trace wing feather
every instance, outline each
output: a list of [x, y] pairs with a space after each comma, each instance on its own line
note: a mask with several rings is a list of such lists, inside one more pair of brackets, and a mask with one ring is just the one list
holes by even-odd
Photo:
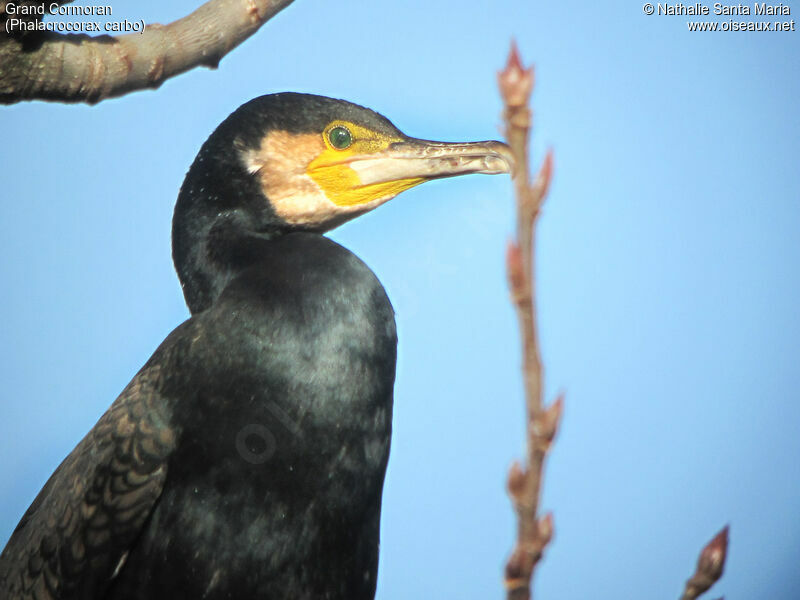
[[161, 365], [148, 363], [132, 381], [98, 422], [55, 471], [24, 515], [0, 557], [0, 595], [9, 600], [59, 600], [63, 598], [98, 599], [124, 562], [128, 550], [140, 532], [162, 491], [167, 471], [167, 460], [175, 444], [175, 433], [168, 425], [167, 404], [159, 394], [162, 375]]

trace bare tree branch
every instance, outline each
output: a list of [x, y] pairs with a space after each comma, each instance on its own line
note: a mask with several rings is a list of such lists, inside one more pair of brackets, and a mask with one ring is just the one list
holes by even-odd
[[4, 31], [0, 33], [0, 103], [10, 104], [24, 100], [46, 100], [94, 103], [141, 89], [159, 87], [163, 81], [200, 65], [215, 68], [224, 56], [294, 0], [211, 0], [186, 17], [164, 26], [156, 24], [148, 25], [144, 32], [117, 36], [67, 35], [49, 32], [8, 33], [10, 15], [6, 14], [7, 2], [0, 4], [0, 22], [4, 22]]
[[[532, 582], [534, 571], [553, 535], [553, 519], [551, 514], [539, 518], [538, 507], [545, 459], [557, 432], [563, 409], [563, 395], [548, 407], [543, 407], [543, 377], [537, 330], [535, 283], [535, 244], [536, 224], [551, 182], [553, 167], [552, 153], [548, 152], [534, 182], [530, 183], [528, 145], [532, 119], [529, 101], [534, 85], [533, 68], [524, 69], [516, 47], [513, 43], [506, 68], [497, 75], [504, 104], [505, 135], [515, 159], [514, 183], [517, 206], [517, 238], [508, 245], [507, 266], [512, 299], [517, 312], [523, 345], [523, 364], [527, 417], [527, 453], [525, 466], [513, 463], [508, 476], [508, 490], [516, 511], [518, 526], [516, 544], [506, 564], [505, 579], [508, 600], [529, 600], [532, 595]], [[728, 530], [727, 525], [707, 545], [700, 554], [696, 571], [688, 581], [680, 600], [694, 600], [710, 588], [722, 575], [727, 552]]]
[[532, 120], [532, 113], [528, 106], [534, 83], [533, 68], [523, 69], [516, 47], [513, 43], [507, 66], [498, 76], [500, 90], [504, 101], [505, 134], [515, 159], [515, 192], [517, 200], [517, 240], [508, 244], [507, 265], [512, 298], [517, 311], [523, 345], [523, 364], [527, 417], [527, 454], [524, 467], [515, 462], [509, 473], [508, 488], [517, 516], [518, 526], [517, 541], [505, 568], [505, 582], [508, 600], [528, 600], [531, 596], [533, 571], [553, 533], [553, 519], [551, 513], [540, 519], [537, 514], [545, 458], [558, 428], [563, 408], [563, 398], [559, 397], [552, 405], [543, 409], [542, 394], [542, 370], [536, 321], [535, 282], [534, 270], [535, 224], [548, 190], [552, 174], [552, 153], [547, 154], [535, 181], [531, 185], [528, 169], [528, 141]]
[[705, 592], [720, 578], [723, 573], [727, 552], [729, 527], [725, 526], [704, 548], [700, 554], [695, 572], [686, 583], [685, 589], [680, 600], [694, 600]]

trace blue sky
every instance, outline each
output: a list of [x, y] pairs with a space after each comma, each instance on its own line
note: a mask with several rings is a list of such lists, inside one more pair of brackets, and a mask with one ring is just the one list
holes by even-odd
[[[566, 392], [564, 424], [547, 468], [543, 507], [555, 513], [556, 537], [537, 575], [537, 598], [677, 598], [703, 544], [727, 522], [732, 526], [727, 572], [713, 592], [730, 598], [797, 598], [800, 552], [800, 367], [800, 168], [800, 33], [688, 33], [685, 17], [646, 16], [634, 2], [395, 2], [298, 0], [212, 70], [195, 70], [161, 86], [91, 107], [28, 103], [0, 109], [3, 138], [0, 237], [2, 396], [0, 408], [0, 546], [56, 465], [89, 429], [166, 335], [188, 315], [170, 259], [170, 215], [185, 172], [206, 136], [238, 105], [260, 94], [293, 89], [344, 98], [377, 109], [411, 136], [447, 140], [495, 139], [500, 121], [494, 73], [503, 65], [511, 35], [537, 68], [535, 154], [554, 148], [555, 177], [539, 233], [540, 322], [547, 394]], [[400, 339], [393, 445], [384, 498], [378, 598], [502, 598], [501, 567], [512, 543], [514, 522], [504, 489], [507, 466], [524, 451], [518, 332], [506, 292], [503, 256], [514, 221], [508, 178], [474, 176], [425, 184], [331, 234], [377, 272], [396, 308]], [[144, 2], [114, 5], [114, 17], [166, 23], [190, 11], [194, 2]]]

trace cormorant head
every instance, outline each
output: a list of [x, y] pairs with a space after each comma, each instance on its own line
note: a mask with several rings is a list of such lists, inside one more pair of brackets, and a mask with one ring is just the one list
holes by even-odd
[[323, 232], [381, 205], [403, 191], [428, 180], [471, 173], [510, 173], [512, 160], [508, 147], [501, 142], [443, 143], [410, 138], [398, 130], [389, 120], [373, 111], [345, 101], [305, 94], [282, 93], [255, 98], [232, 113], [205, 142], [186, 176], [178, 198], [173, 221], [173, 256], [190, 310], [195, 313], [209, 307], [231, 273], [252, 261], [265, 240], [296, 230]]

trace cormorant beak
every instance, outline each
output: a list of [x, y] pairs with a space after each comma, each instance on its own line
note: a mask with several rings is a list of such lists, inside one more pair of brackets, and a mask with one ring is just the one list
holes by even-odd
[[424, 181], [473, 173], [494, 174], [513, 173], [514, 162], [510, 149], [505, 143], [497, 141], [488, 141], [461, 143], [449, 143], [407, 138], [402, 141], [392, 143], [384, 150], [368, 155], [355, 155], [348, 162], [351, 169], [357, 173], [363, 186], [407, 180], [420, 179]]

